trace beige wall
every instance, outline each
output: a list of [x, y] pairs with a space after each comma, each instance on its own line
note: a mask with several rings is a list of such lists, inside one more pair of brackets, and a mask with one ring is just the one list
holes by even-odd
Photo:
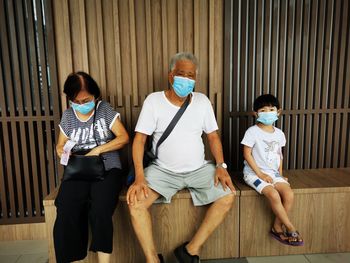
[[168, 64], [172, 55], [181, 51], [191, 51], [199, 58], [200, 66], [196, 90], [207, 94], [215, 107], [220, 127], [222, 120], [223, 60], [223, 0], [113, 0], [90, 0], [64, 1], [53, 1], [58, 78], [63, 109], [66, 109], [66, 100], [62, 91], [64, 81], [68, 74], [73, 71], [83, 70], [89, 72], [101, 86], [103, 97], [121, 112], [124, 123], [129, 131], [133, 130], [142, 102], [146, 95], [154, 91], [162, 90], [167, 87], [167, 80]]

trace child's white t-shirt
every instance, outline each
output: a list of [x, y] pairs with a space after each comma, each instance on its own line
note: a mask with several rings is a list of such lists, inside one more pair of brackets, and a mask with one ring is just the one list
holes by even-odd
[[[202, 136], [203, 131], [208, 134], [219, 129], [215, 117], [211, 103], [204, 94], [193, 92], [191, 101], [186, 110], [178, 122], [173, 130], [164, 142], [158, 147], [158, 157], [155, 161], [157, 165], [174, 172], [180, 173], [193, 171], [201, 167], [206, 163], [205, 159], [204, 146]], [[159, 139], [179, 109], [180, 108], [171, 103], [166, 97], [164, 91], [150, 94], [145, 100], [136, 126], [134, 131], [149, 135], [153, 135], [153, 153]]]
[[[252, 155], [257, 165], [263, 173], [275, 175], [274, 174], [279, 171], [280, 161], [282, 158], [282, 153], [281, 148], [285, 146], [286, 140], [284, 133], [278, 128], [274, 127], [274, 132], [272, 133], [267, 132], [260, 128], [256, 124], [247, 130], [241, 143], [242, 144], [252, 148]], [[244, 174], [255, 174], [255, 173], [246, 161], [244, 161]]]

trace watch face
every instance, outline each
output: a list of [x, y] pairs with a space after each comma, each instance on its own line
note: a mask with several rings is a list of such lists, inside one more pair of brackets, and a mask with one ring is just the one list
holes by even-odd
[[227, 164], [226, 163], [222, 163], [221, 166], [226, 169], [227, 169]]

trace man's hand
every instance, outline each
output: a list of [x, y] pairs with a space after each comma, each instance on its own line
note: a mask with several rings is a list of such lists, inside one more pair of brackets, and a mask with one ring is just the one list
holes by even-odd
[[233, 185], [231, 178], [228, 173], [226, 169], [219, 167], [217, 167], [215, 176], [214, 181], [215, 186], [217, 186], [219, 182], [219, 180], [222, 185], [225, 192], [228, 187], [233, 193], [236, 193], [236, 191]]
[[148, 196], [148, 192], [149, 188], [147, 185], [145, 180], [138, 180], [140, 181], [135, 180], [135, 181], [129, 188], [126, 196], [127, 204], [134, 205], [136, 204], [136, 202], [147, 198]]
[[258, 175], [259, 178], [268, 183], [273, 183], [273, 179], [268, 175], [262, 172]]

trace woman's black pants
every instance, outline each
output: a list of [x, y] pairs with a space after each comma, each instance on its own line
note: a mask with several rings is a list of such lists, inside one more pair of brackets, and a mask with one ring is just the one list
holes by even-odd
[[89, 223], [92, 237], [91, 239], [90, 250], [95, 252], [98, 251], [106, 253], [112, 253], [113, 243], [113, 226], [112, 217], [118, 201], [118, 197], [122, 187], [122, 177], [120, 169], [112, 169], [108, 171], [104, 180], [96, 182], [78, 181], [62, 181], [55, 203], [57, 210], [57, 215], [53, 232], [56, 257], [57, 263], [65, 263], [83, 259], [87, 254]]

